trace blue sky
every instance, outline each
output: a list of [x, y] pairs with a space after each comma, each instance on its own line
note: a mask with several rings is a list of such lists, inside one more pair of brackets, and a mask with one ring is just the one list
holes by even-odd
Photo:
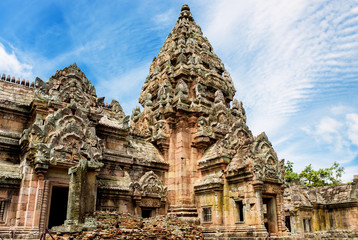
[[195, 20], [232, 76], [237, 92], [235, 97], [244, 102], [248, 117], [248, 124], [255, 136], [265, 130], [279, 157], [293, 162], [297, 172], [312, 162], [314, 168], [329, 167], [336, 161], [346, 168], [346, 172], [342, 180], [351, 181], [354, 174], [358, 173], [358, 1], [287, 0], [257, 1], [224, 0], [220, 1], [164, 1], [16, 1], [0, 1], [0, 72], [33, 81], [37, 75], [45, 81], [58, 70], [76, 62], [95, 86], [98, 96], [105, 96], [108, 103], [114, 98], [119, 101], [128, 115], [136, 105], [140, 90], [149, 71], [149, 65], [158, 52], [176, 22], [182, 4], [188, 3]]

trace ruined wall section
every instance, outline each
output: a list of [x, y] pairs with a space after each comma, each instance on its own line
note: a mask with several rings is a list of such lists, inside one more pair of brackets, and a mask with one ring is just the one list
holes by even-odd
[[284, 197], [286, 218], [289, 218], [291, 223], [291, 233], [328, 232], [345, 232], [356, 231], [358, 227], [358, 176], [355, 176], [352, 183], [335, 186], [313, 187], [308, 187], [301, 183], [294, 183], [285, 188]]

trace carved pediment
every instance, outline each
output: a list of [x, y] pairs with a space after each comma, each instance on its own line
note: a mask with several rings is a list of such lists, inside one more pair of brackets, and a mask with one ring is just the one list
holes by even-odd
[[80, 104], [83, 106], [93, 106], [97, 104], [97, 99], [95, 89], [94, 87], [86, 77], [84, 73], [79, 69], [75, 63], [62, 70], [58, 71], [46, 82], [42, 81], [40, 78], [36, 78], [35, 83], [36, 90], [34, 94], [37, 101], [44, 101], [50, 100], [56, 103], [73, 103], [75, 102]]
[[130, 184], [130, 188], [134, 196], [139, 197], [149, 197], [160, 198], [165, 199], [167, 194], [167, 187], [163, 185], [162, 181], [159, 178], [153, 171], [148, 171], [142, 176], [138, 182], [134, 182]]
[[284, 176], [281, 169], [283, 166], [279, 160], [278, 161], [277, 155], [273, 148], [271, 143], [268, 139], [266, 134], [263, 132], [256, 138], [251, 151], [255, 156], [256, 162], [253, 164], [259, 166], [257, 167], [263, 169], [262, 175], [266, 178], [277, 179], [283, 180]]
[[44, 122], [35, 123], [28, 129], [24, 131], [20, 143], [25, 146], [27, 146], [27, 158], [30, 163], [36, 167], [46, 169], [49, 164], [60, 165], [70, 167], [76, 165], [82, 158], [90, 162], [97, 162], [101, 160], [103, 147], [101, 140], [97, 137], [95, 128], [90, 121], [85, 110], [81, 108], [75, 103], [68, 105], [48, 116]]

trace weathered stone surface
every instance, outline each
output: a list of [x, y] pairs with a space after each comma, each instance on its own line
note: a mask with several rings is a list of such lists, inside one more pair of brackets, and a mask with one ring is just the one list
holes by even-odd
[[[60, 240], [75, 239], [152, 239], [204, 239], [203, 233], [200, 227], [184, 222], [173, 216], [166, 217], [164, 216], [160, 216], [153, 218], [149, 218], [145, 219], [129, 215], [130, 214], [122, 214], [114, 212], [96, 212], [93, 219], [87, 219], [86, 224], [86, 230], [69, 234], [65, 233], [53, 233], [52, 236], [56, 239]], [[52, 239], [49, 235], [46, 239]]]
[[[321, 235], [328, 237], [330, 233], [335, 236], [346, 236], [345, 233], [350, 233], [358, 235], [358, 176], [357, 175], [352, 183], [335, 186], [313, 187], [308, 187], [300, 183], [294, 183], [285, 188], [284, 198], [286, 217], [290, 219], [291, 225], [291, 232], [296, 234], [308, 232], [314, 233], [319, 231], [324, 233]], [[319, 234], [315, 236], [320, 236]]]

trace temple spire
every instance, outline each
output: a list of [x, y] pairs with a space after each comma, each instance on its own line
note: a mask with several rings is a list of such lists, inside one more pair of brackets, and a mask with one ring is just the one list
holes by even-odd
[[[209, 104], [213, 102], [216, 90], [220, 90], [223, 94], [225, 99], [225, 104], [228, 106], [233, 99], [235, 92], [232, 80], [223, 63], [214, 52], [212, 46], [206, 37], [204, 37], [200, 26], [196, 24], [193, 18], [188, 5], [184, 4], [181, 9], [177, 22], [159, 52], [158, 56], [154, 58], [150, 68], [150, 72], [144, 84], [139, 100], [142, 106], [145, 106], [145, 102], [149, 93], [152, 97], [150, 100], [156, 105], [159, 99], [173, 98], [170, 90], [163, 91], [162, 88], [171, 89], [175, 89], [180, 82], [184, 82], [188, 87], [188, 98], [196, 98], [200, 97]], [[165, 96], [158, 95], [165, 93]]]

